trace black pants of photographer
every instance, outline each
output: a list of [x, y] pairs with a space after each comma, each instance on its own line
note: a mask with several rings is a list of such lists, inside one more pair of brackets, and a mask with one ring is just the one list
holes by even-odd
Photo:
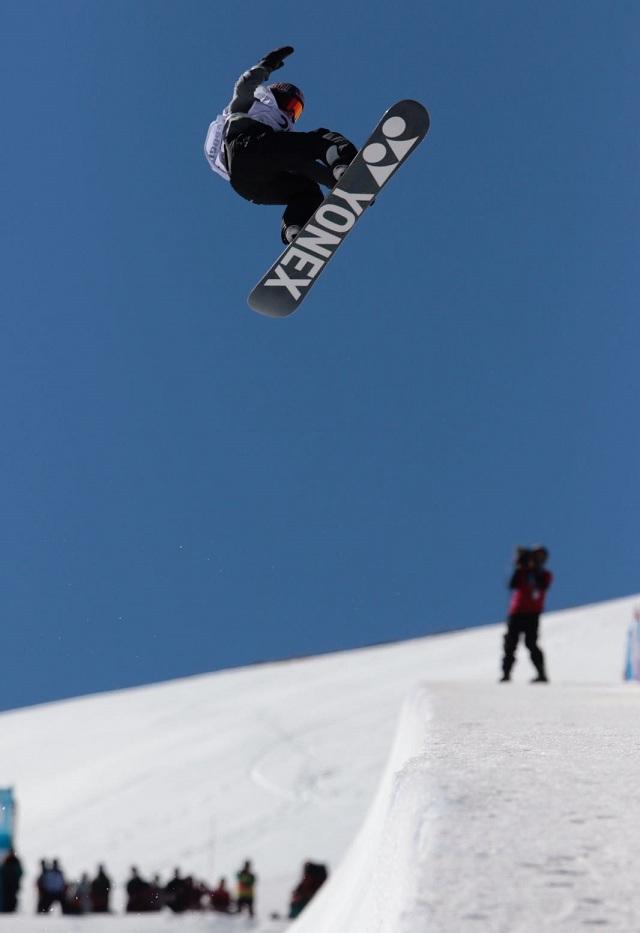
[[546, 681], [544, 655], [537, 643], [539, 623], [539, 614], [523, 614], [510, 615], [507, 623], [508, 627], [504, 639], [504, 652], [502, 666], [504, 680], [508, 680], [512, 669], [515, 663], [515, 657], [520, 637], [523, 633], [525, 643], [538, 674], [537, 680]]

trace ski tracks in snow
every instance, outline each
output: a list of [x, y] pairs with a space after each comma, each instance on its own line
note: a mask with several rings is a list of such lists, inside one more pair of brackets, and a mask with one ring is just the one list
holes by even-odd
[[255, 759], [249, 771], [250, 777], [254, 784], [293, 806], [304, 805], [310, 802], [320, 806], [330, 806], [330, 801], [323, 793], [323, 785], [332, 775], [332, 770], [326, 767], [310, 747], [310, 735], [308, 729], [288, 730], [280, 722], [262, 712], [260, 719], [264, 726], [265, 734], [272, 734], [272, 739]]

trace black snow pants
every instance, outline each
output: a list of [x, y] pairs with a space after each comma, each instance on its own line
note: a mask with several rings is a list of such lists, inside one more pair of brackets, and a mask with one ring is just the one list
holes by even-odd
[[541, 678], [545, 676], [545, 668], [544, 655], [537, 643], [539, 623], [539, 615], [521, 613], [508, 616], [507, 631], [504, 637], [504, 652], [502, 666], [503, 674], [508, 677], [515, 663], [515, 657], [520, 635], [524, 634], [525, 644], [530, 654], [532, 662]]
[[232, 188], [244, 198], [254, 203], [267, 205], [284, 204], [286, 208], [283, 215], [282, 232], [290, 225], [303, 226], [324, 199], [320, 186], [333, 187], [335, 180], [326, 159], [329, 150], [335, 147], [333, 162], [350, 163], [358, 151], [345, 137], [322, 129], [310, 132], [276, 132], [268, 127], [262, 127], [250, 133], [239, 133], [226, 143], [227, 160]]

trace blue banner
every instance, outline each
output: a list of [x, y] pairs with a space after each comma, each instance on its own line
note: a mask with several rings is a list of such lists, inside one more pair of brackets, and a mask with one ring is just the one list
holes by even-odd
[[625, 662], [624, 673], [624, 679], [628, 681], [633, 680], [640, 681], [640, 610], [636, 610], [635, 619], [631, 624], [628, 631]]
[[14, 841], [15, 813], [15, 803], [12, 788], [0, 789], [0, 853], [4, 853], [13, 847]]

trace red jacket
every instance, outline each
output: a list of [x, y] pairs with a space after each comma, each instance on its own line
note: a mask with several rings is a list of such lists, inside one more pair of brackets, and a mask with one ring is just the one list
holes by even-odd
[[228, 889], [221, 887], [217, 887], [211, 894], [211, 905], [214, 911], [229, 913], [231, 906], [231, 897]]
[[539, 614], [543, 612], [546, 593], [554, 579], [550, 571], [542, 569], [519, 568], [514, 571], [509, 585], [513, 592], [508, 611], [509, 615], [520, 614]]

